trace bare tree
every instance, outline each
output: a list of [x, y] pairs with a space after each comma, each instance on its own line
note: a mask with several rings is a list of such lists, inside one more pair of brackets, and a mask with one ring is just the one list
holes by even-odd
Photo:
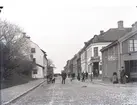
[[55, 68], [55, 65], [54, 65], [52, 60], [50, 59], [48, 59], [48, 67], [52, 67]]
[[[29, 53], [30, 55], [29, 51], [30, 49], [27, 41], [24, 35], [22, 30], [16, 25], [10, 23], [6, 21], [1, 21], [0, 19], [0, 42], [6, 47], [3, 47], [4, 49], [1, 48], [1, 55], [0, 54], [1, 63], [3, 63], [5, 71], [13, 70], [18, 72], [19, 73], [23, 73], [23, 72], [28, 70], [29, 71], [33, 68], [34, 64], [29, 60]], [[4, 57], [2, 60], [2, 56], [4, 55]], [[3, 54], [2, 52], [3, 50], [4, 52]], [[6, 74], [8, 74], [7, 72]]]

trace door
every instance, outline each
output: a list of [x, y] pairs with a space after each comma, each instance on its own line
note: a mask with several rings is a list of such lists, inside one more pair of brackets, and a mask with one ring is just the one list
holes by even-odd
[[125, 61], [125, 71], [128, 76], [128, 83], [130, 80], [130, 61]]

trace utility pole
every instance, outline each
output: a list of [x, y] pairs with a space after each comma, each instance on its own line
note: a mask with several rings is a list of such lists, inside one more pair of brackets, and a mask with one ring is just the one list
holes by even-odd
[[0, 12], [1, 14], [1, 10], [3, 9], [3, 6], [0, 6]]

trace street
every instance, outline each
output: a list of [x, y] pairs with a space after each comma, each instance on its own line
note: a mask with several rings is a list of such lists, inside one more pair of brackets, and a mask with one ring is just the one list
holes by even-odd
[[98, 84], [92, 84], [79, 82], [76, 80], [70, 82], [70, 79], [67, 79], [66, 84], [61, 84], [61, 78], [58, 78], [55, 84], [49, 84], [45, 83], [31, 92], [29, 93], [12, 103], [10, 104], [13, 105], [92, 105], [101, 104], [106, 105], [107, 104], [111, 105], [130, 104], [137, 104], [136, 100], [137, 98], [137, 88], [117, 87], [97, 85]]

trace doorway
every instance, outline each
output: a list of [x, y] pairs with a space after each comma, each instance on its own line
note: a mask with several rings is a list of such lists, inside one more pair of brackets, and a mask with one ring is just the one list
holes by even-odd
[[94, 62], [93, 65], [93, 75], [94, 77], [98, 77], [99, 75], [99, 62]]
[[129, 81], [137, 81], [137, 60], [128, 60], [130, 61], [125, 61], [125, 71], [126, 73], [129, 77]]

